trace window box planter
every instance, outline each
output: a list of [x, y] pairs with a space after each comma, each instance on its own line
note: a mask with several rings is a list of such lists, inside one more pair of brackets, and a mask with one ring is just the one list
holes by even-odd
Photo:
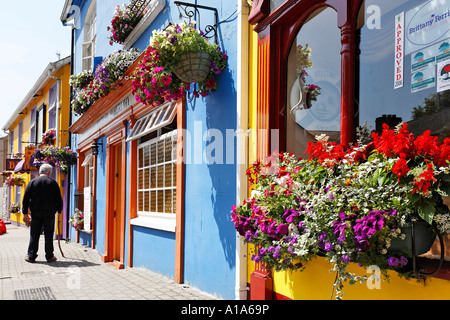
[[124, 41], [123, 46], [124, 50], [129, 50], [146, 29], [148, 28], [165, 6], [167, 0], [150, 0], [147, 6], [147, 12], [133, 30], [128, 36], [126, 40]]

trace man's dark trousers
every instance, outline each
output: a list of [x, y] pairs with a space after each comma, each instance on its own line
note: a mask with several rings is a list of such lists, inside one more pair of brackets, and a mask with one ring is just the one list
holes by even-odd
[[30, 241], [28, 249], [28, 257], [33, 260], [36, 260], [39, 245], [39, 241], [41, 232], [43, 226], [45, 238], [45, 256], [47, 260], [53, 257], [54, 254], [53, 237], [55, 226], [55, 214], [48, 214], [46, 215], [32, 216], [31, 222], [30, 237]]

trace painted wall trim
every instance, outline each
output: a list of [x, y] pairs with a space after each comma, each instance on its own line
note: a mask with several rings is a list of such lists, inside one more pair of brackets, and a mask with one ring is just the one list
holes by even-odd
[[184, 259], [185, 215], [185, 163], [184, 159], [186, 150], [186, 141], [184, 141], [183, 133], [186, 128], [186, 111], [185, 100], [183, 99], [177, 102], [177, 127], [178, 131], [177, 144], [177, 162], [176, 191], [177, 195], [176, 200], [176, 227], [175, 242], [176, 240], [175, 249], [175, 283], [184, 283]]
[[[247, 185], [246, 170], [248, 166], [248, 126], [249, 116], [248, 116], [249, 102], [249, 25], [248, 21], [249, 7], [246, 0], [237, 0], [238, 14], [238, 29], [237, 33], [238, 39], [238, 48], [237, 83], [237, 105], [236, 109], [237, 117], [236, 129], [242, 134], [237, 134], [237, 147], [236, 184], [236, 203], [240, 203], [247, 198], [248, 194]], [[247, 300], [248, 293], [247, 278], [247, 245], [244, 244], [239, 234], [236, 234], [236, 279], [235, 294], [236, 300]]]

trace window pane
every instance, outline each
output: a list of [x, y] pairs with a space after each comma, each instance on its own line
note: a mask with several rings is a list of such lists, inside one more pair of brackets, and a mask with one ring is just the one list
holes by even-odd
[[149, 212], [150, 208], [150, 193], [151, 192], [147, 191], [145, 192], [144, 193], [144, 211]]
[[156, 153], [156, 144], [152, 144], [151, 147], [151, 165], [155, 165], [157, 160]]
[[159, 190], [158, 192], [157, 190], [157, 212], [164, 212], [164, 192], [163, 190]]
[[[324, 7], [315, 11], [302, 26], [294, 42], [290, 52], [288, 63], [287, 99], [290, 111], [287, 117], [287, 130], [286, 135], [287, 151], [302, 156], [309, 141], [314, 141], [316, 135], [324, 133], [328, 135], [332, 141], [339, 142], [340, 138], [341, 64], [341, 32], [337, 25], [337, 13], [331, 8]], [[317, 30], [320, 30], [320, 37], [317, 36]]]
[[143, 188], [144, 190], [144, 172], [143, 170], [139, 170], [138, 175], [138, 189], [142, 190]]
[[177, 165], [175, 164], [173, 164], [172, 169], [172, 184], [175, 188], [176, 187], [176, 183], [177, 169]]
[[143, 149], [141, 148], [139, 149], [138, 158], [138, 168], [143, 168], [144, 159], [143, 156]]
[[167, 162], [172, 160], [172, 152], [173, 148], [172, 144], [172, 140], [169, 136], [169, 138], [165, 139], [165, 161]]
[[[450, 1], [384, 1], [366, 0], [360, 10], [358, 27], [361, 32], [359, 66], [359, 95], [355, 96], [359, 103], [359, 126], [366, 122], [369, 130], [382, 131], [382, 124], [386, 123], [393, 127], [401, 122], [407, 123], [410, 131], [417, 136], [429, 129], [433, 135], [448, 136], [445, 128], [448, 122], [446, 115], [450, 114], [450, 91], [448, 71], [450, 67], [449, 52], [450, 37], [448, 19], [439, 19], [442, 15], [446, 15], [450, 9]], [[365, 13], [371, 5], [378, 5], [382, 14], [378, 28], [374, 28], [373, 22]], [[403, 35], [395, 33], [400, 30], [404, 30]], [[431, 25], [426, 24], [430, 21], [436, 22]]]
[[144, 189], [148, 189], [150, 186], [150, 169], [148, 168], [143, 171], [144, 172], [144, 176], [143, 187]]
[[143, 163], [144, 167], [146, 167], [150, 165], [150, 153], [149, 146], [145, 146], [147, 147], [144, 147], [144, 153], [143, 155], [144, 159]]
[[172, 203], [173, 213], [176, 213], [176, 189], [174, 189], [172, 193]]
[[165, 183], [165, 187], [172, 187], [172, 164], [166, 164], [165, 167], [165, 179], [164, 177]]
[[164, 162], [164, 140], [160, 140], [162, 141], [158, 141], [157, 148], [157, 163], [159, 164]]
[[150, 184], [151, 182], [150, 188], [156, 188], [156, 167], [151, 167], [151, 177]]
[[164, 199], [165, 211], [163, 212], [168, 213], [172, 213], [172, 190], [165, 190], [165, 201]]
[[143, 192], [139, 192], [138, 195], [138, 199], [139, 209], [137, 210], [141, 211], [144, 211], [144, 194]]
[[151, 198], [150, 203], [151, 203], [150, 207], [150, 211], [153, 212], [157, 212], [156, 205], [156, 191], [151, 191]]
[[160, 188], [164, 187], [164, 167], [163, 165], [159, 165], [157, 168], [157, 187]]

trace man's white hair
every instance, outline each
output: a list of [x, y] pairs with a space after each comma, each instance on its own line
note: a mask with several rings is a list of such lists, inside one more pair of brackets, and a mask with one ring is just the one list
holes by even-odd
[[52, 172], [53, 168], [50, 164], [44, 164], [40, 166], [39, 170], [39, 174], [48, 174]]

